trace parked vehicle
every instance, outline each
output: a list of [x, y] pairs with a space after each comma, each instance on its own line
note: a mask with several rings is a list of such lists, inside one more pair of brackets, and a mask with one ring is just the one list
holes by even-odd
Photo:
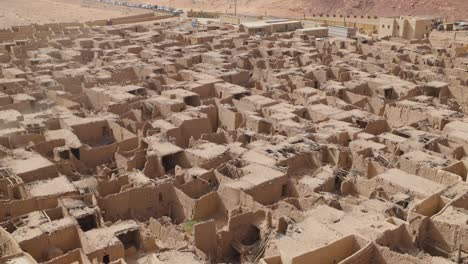
[[95, 0], [98, 2], [122, 6], [145, 9], [170, 13], [174, 15], [179, 15], [184, 13], [185, 12], [181, 9], [175, 9], [171, 7], [167, 7], [149, 4], [131, 3], [124, 1], [104, 0]]

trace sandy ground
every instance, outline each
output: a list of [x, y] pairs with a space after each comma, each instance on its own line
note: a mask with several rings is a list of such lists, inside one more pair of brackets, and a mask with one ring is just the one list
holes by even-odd
[[468, 42], [468, 31], [453, 31], [445, 32], [437, 31], [433, 31], [430, 36], [430, 40], [432, 45], [435, 46], [448, 46], [453, 43], [467, 44]]
[[284, 17], [294, 17], [298, 18], [322, 13], [327, 14], [377, 15], [382, 16], [408, 15], [423, 16], [439, 16], [445, 19], [451, 20], [467, 18], [468, 0], [126, 0], [130, 1], [155, 4], [180, 8], [187, 10], [222, 12], [234, 13], [234, 2], [237, 2], [237, 12], [242, 14], [261, 15], [268, 15]]
[[91, 0], [0, 0], [0, 28], [4, 28], [16, 25], [25, 25], [33, 23], [44, 24], [42, 23], [65, 22], [83, 22], [92, 20], [112, 18], [129, 15], [148, 12], [147, 10], [101, 4]]
[[[466, 0], [446, 0], [446, 5], [440, 5], [439, 0], [325, 0], [202, 0], [126, 0], [135, 2], [156, 4], [166, 6], [170, 6], [178, 8], [208, 11], [234, 13], [234, 1], [237, 1], [237, 12], [241, 14], [282, 16], [289, 17], [301, 17], [313, 14], [324, 13], [373, 14], [385, 16], [402, 14], [413, 15], [439, 15], [449, 20], [466, 16], [467, 5]], [[148, 12], [147, 10], [124, 7], [98, 3], [93, 0], [0, 0], [0, 28], [5, 28], [14, 25], [24, 25], [33, 23], [68, 22], [78, 21], [83, 22], [93, 20], [111, 18]]]

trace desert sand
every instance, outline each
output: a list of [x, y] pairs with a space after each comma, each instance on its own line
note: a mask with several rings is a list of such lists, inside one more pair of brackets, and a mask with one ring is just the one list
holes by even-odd
[[71, 22], [83, 22], [92, 20], [112, 18], [141, 13], [145, 13], [145, 10], [101, 4], [91, 0], [36, 0], [32, 1], [28, 0], [0, 0], [0, 28], [5, 28], [16, 25], [27, 25], [33, 23], [43, 24], [46, 23]]
[[439, 16], [448, 20], [465, 19], [468, 9], [466, 0], [449, 0], [445, 1], [435, 0], [128, 0], [134, 2], [155, 4], [190, 10], [230, 13], [234, 13], [234, 3], [237, 2], [237, 12], [242, 14], [259, 15], [265, 15], [285, 17], [300, 17], [323, 13], [324, 14], [376, 15], [381, 16], [415, 15], [420, 16]]

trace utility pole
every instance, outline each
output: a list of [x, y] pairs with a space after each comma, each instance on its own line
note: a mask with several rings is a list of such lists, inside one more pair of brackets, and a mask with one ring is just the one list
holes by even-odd
[[235, 11], [234, 9], [235, 13], [234, 11], [236, 17], [237, 15], [237, 0], [234, 0], [234, 7]]

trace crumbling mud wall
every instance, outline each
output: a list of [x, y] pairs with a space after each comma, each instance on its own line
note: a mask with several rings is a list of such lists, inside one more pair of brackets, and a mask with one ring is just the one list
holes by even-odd
[[146, 187], [137, 189], [135, 188], [122, 192], [109, 195], [105, 197], [98, 198], [98, 203], [100, 207], [104, 212], [103, 217], [105, 221], [113, 221], [131, 219], [135, 218], [140, 219], [148, 219], [151, 217], [157, 218], [162, 216], [169, 215], [174, 219], [181, 221], [185, 220], [185, 214], [182, 209], [182, 204], [177, 195], [173, 186], [167, 185], [161, 185], [157, 187]]
[[39, 198], [31, 198], [23, 200], [18, 200], [12, 201], [5, 203], [0, 204], [0, 220], [2, 222], [11, 218], [20, 216], [34, 211], [38, 211], [48, 209], [55, 208], [58, 206], [57, 197], [41, 197]]

